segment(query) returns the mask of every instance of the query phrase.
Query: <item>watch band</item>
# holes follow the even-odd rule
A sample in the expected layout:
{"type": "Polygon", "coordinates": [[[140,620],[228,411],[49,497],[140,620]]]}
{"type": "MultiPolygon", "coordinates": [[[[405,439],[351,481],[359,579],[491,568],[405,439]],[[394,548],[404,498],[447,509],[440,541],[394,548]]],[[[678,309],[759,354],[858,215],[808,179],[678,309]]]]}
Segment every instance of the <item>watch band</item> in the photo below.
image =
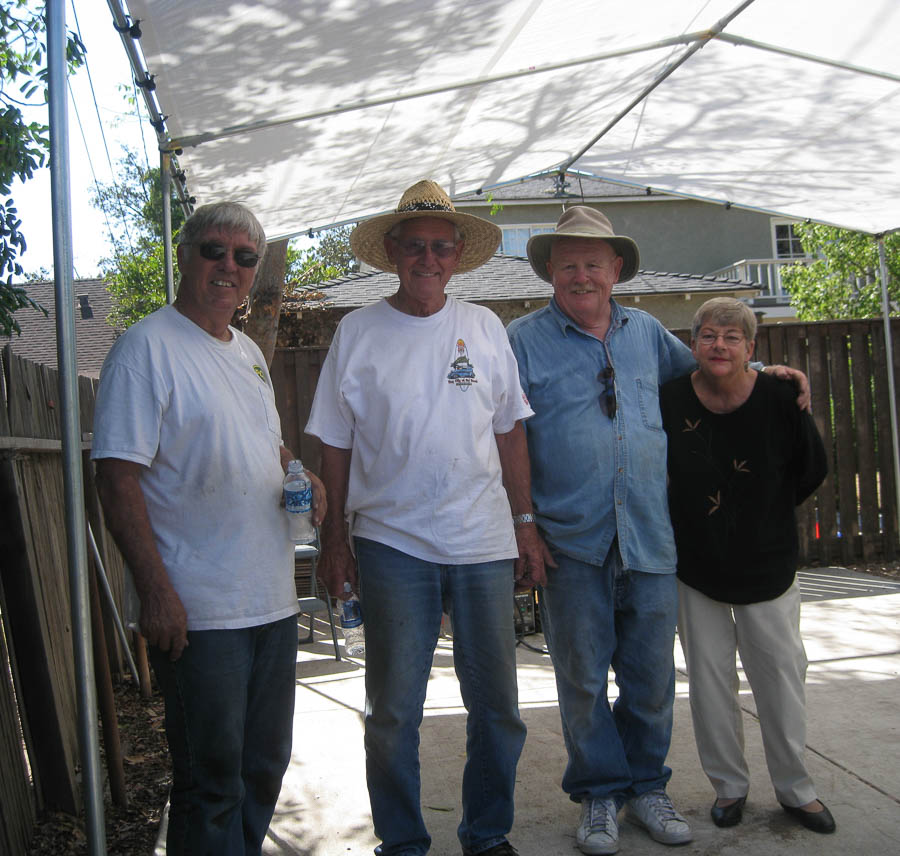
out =
{"type": "Polygon", "coordinates": [[[533,513],[521,513],[523,514],[513,515],[512,519],[515,527],[528,524],[535,523],[535,518],[533,513]]]}

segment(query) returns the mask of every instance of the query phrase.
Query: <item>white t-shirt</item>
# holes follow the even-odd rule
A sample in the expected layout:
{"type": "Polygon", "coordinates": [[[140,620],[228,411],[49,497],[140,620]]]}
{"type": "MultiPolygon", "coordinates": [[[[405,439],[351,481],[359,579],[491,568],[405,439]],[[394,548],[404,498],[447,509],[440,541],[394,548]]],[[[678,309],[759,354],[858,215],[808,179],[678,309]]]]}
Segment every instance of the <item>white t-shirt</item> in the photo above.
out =
{"type": "Polygon", "coordinates": [[[281,619],[298,611],[293,572],[293,549],[284,512],[279,508],[283,475],[280,460],[281,430],[265,359],[253,341],[233,328],[230,342],[219,341],[169,305],[136,324],[115,342],[102,368],[95,412],[92,458],[118,458],[143,464],[141,486],[158,548],[173,585],[186,608],[189,630],[225,629],[255,626],[281,619]]]}
{"type": "Polygon", "coordinates": [[[512,429],[517,421],[533,415],[519,384],[517,365],[501,322],[490,310],[449,297],[440,311],[424,318],[401,313],[385,301],[351,312],[341,321],[324,362],[306,431],[332,446],[352,450],[347,505],[353,535],[369,538],[425,560],[446,564],[467,564],[513,558],[518,555],[495,437],[512,429]]]}

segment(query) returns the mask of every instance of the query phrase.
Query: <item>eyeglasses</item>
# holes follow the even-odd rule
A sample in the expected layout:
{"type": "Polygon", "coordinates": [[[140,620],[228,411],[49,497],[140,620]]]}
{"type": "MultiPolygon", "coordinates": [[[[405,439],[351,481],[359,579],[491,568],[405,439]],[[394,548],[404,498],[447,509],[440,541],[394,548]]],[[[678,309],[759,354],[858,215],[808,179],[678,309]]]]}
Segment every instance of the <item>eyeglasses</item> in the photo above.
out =
{"type": "Polygon", "coordinates": [[[611,419],[615,417],[617,410],[617,403],[614,384],[615,374],[613,367],[609,365],[598,374],[598,378],[603,384],[603,392],[600,398],[601,403],[607,416],[611,419]]]}
{"type": "MultiPolygon", "coordinates": [[[[201,242],[196,245],[201,256],[205,259],[211,261],[218,261],[224,258],[227,253],[227,248],[221,244],[214,242],[201,242]]],[[[241,267],[248,268],[254,268],[258,263],[260,257],[258,253],[252,250],[239,248],[232,251],[235,264],[241,267]]]]}
{"type": "Polygon", "coordinates": [[[708,347],[716,344],[720,337],[728,347],[737,347],[745,341],[745,337],[741,335],[732,333],[724,334],[716,334],[708,332],[699,334],[697,341],[702,345],[708,347]]]}
{"type": "Polygon", "coordinates": [[[392,238],[402,255],[409,258],[422,256],[426,253],[426,249],[430,247],[431,253],[438,258],[450,258],[455,254],[458,244],[452,241],[442,240],[426,241],[422,239],[402,239],[392,238]]]}

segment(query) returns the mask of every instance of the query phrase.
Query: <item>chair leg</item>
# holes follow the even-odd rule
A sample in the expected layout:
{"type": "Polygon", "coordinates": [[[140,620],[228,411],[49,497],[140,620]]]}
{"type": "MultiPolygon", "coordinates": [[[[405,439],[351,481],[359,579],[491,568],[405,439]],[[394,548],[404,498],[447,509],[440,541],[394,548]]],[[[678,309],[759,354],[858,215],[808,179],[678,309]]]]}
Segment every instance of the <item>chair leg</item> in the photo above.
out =
{"type": "Polygon", "coordinates": [[[332,637],[335,651],[335,660],[341,662],[341,655],[336,633],[336,628],[334,620],[332,599],[326,591],[326,602],[328,606],[328,610],[327,610],[332,637]]]}
{"type": "MultiPolygon", "coordinates": [[[[300,640],[300,644],[307,644],[313,642],[314,632],[314,616],[313,612],[308,614],[309,624],[309,629],[308,634],[306,638],[300,640]]],[[[299,616],[306,613],[298,613],[298,620],[299,616]]]]}

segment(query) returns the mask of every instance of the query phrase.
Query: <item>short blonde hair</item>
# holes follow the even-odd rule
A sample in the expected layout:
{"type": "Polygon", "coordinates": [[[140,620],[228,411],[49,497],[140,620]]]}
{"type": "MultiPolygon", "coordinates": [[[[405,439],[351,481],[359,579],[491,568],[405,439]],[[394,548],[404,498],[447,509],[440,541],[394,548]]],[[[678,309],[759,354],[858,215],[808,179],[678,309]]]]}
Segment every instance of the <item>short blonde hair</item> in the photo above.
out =
{"type": "Polygon", "coordinates": [[[755,315],[748,305],[734,298],[724,297],[718,297],[707,300],[699,307],[692,320],[691,337],[695,341],[701,327],[705,324],[716,326],[740,326],[748,342],[754,341],[757,329],[757,320],[755,315]]]}

